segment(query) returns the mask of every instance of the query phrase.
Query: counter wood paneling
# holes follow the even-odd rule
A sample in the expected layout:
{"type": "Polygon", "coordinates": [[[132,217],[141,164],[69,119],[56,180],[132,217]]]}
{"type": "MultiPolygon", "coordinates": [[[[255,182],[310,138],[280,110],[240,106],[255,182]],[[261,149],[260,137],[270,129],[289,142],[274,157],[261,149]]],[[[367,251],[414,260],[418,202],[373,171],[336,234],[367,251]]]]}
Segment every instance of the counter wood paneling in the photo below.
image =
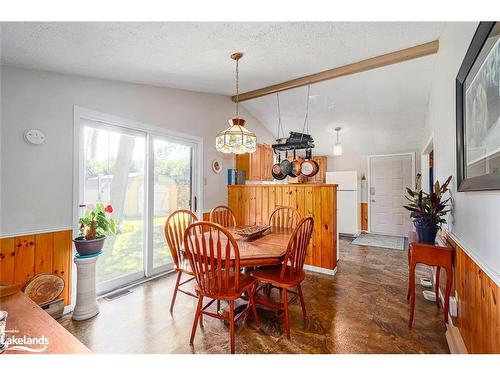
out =
{"type": "Polygon", "coordinates": [[[267,224],[272,211],[279,206],[290,206],[296,208],[302,216],[314,216],[314,231],[305,264],[330,270],[336,269],[337,249],[337,237],[336,206],[337,185],[331,184],[249,184],[247,185],[228,185],[228,206],[234,211],[238,225],[267,224]]]}

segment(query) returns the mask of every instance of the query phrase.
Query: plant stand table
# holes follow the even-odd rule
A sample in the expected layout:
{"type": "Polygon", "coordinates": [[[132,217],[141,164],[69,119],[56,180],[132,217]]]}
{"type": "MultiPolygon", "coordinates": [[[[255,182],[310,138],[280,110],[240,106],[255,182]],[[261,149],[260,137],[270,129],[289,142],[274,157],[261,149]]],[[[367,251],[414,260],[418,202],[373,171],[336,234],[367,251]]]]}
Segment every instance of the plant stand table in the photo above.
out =
{"type": "Polygon", "coordinates": [[[449,301],[453,277],[453,260],[454,250],[443,237],[438,235],[434,244],[419,243],[416,234],[413,230],[409,235],[409,250],[408,254],[409,268],[409,286],[407,298],[410,300],[410,312],[408,325],[411,329],[413,321],[415,306],[415,272],[416,264],[419,263],[437,267],[436,272],[435,292],[436,294],[436,303],[439,309],[439,278],[441,266],[446,270],[446,287],[444,300],[444,322],[445,326],[448,321],[449,301]]]}
{"type": "Polygon", "coordinates": [[[76,255],[74,259],[77,269],[77,284],[76,303],[72,317],[73,320],[84,320],[92,318],[99,313],[99,308],[96,299],[96,280],[95,276],[97,259],[101,252],[95,254],[84,256],[76,255]]]}

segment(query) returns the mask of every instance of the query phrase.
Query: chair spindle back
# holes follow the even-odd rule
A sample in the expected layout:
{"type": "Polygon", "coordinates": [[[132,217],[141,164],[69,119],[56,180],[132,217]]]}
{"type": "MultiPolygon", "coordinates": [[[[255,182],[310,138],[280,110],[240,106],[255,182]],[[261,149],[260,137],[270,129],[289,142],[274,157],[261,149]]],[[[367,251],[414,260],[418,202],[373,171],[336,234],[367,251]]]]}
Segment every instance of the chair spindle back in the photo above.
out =
{"type": "Polygon", "coordinates": [[[296,227],[301,218],[300,214],[295,208],[291,207],[287,207],[279,207],[274,210],[271,214],[269,220],[269,224],[273,227],[284,228],[288,228],[292,229],[296,227]]]}
{"type": "Polygon", "coordinates": [[[210,213],[210,221],[214,223],[218,224],[225,228],[230,227],[236,227],[236,218],[234,212],[227,206],[221,205],[212,209],[210,213]]]}
{"type": "Polygon", "coordinates": [[[190,225],[186,230],[184,241],[184,246],[197,282],[199,289],[207,295],[213,294],[215,291],[219,291],[239,288],[240,266],[240,258],[238,245],[231,233],[222,226],[212,222],[206,221],[200,221],[190,225]]]}
{"type": "Polygon", "coordinates": [[[280,277],[283,281],[288,265],[292,276],[292,277],[302,272],[307,253],[307,249],[312,235],[314,224],[314,219],[309,216],[301,219],[293,232],[288,244],[287,249],[282,265],[280,277]]]}
{"type": "Polygon", "coordinates": [[[192,223],[198,221],[198,219],[195,214],[188,210],[176,210],[168,216],[164,227],[165,235],[169,249],[175,265],[177,268],[183,262],[184,258],[183,252],[181,250],[184,245],[184,234],[187,227],[192,223]]]}

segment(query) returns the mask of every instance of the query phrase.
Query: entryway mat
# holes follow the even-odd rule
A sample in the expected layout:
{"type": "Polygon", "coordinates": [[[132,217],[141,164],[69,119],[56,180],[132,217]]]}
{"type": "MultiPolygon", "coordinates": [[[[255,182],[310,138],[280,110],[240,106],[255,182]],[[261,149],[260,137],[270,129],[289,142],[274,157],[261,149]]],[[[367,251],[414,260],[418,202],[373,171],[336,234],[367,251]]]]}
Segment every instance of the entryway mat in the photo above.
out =
{"type": "Polygon", "coordinates": [[[402,250],[406,250],[405,241],[405,237],[384,235],[367,233],[361,233],[358,237],[351,242],[351,244],[357,245],[377,247],[384,248],[402,250]]]}

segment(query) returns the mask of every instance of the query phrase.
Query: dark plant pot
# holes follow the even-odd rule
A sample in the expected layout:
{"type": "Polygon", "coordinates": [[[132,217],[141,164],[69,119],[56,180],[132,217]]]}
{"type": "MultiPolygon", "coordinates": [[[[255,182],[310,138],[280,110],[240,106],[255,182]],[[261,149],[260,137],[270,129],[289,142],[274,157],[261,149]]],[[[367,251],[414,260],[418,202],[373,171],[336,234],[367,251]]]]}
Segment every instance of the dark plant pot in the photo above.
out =
{"type": "Polygon", "coordinates": [[[95,254],[101,251],[103,247],[106,236],[104,236],[91,240],[87,240],[83,237],[80,237],[73,239],[74,244],[77,251],[80,255],[85,256],[95,254]]]}
{"type": "Polygon", "coordinates": [[[434,244],[437,233],[439,229],[437,226],[433,225],[429,225],[424,223],[420,223],[416,222],[415,225],[417,234],[419,241],[419,242],[429,244],[434,244]]]}

